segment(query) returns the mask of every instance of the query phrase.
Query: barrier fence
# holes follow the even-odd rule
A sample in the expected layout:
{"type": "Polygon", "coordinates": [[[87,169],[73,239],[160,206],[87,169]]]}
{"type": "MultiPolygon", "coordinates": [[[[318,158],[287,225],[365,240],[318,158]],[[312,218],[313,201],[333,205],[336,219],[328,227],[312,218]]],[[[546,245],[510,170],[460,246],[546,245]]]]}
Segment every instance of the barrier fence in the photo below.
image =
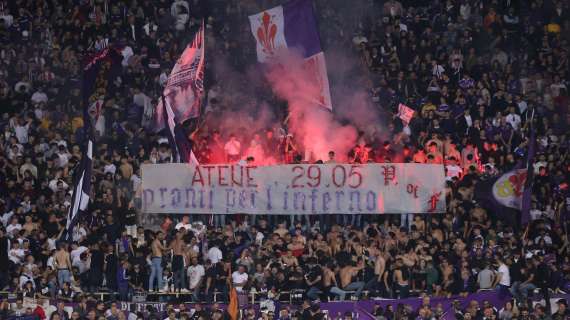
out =
{"type": "MultiPolygon", "coordinates": [[[[373,310],[378,307],[385,309],[391,305],[395,311],[400,304],[408,306],[413,310],[417,310],[422,304],[422,298],[415,297],[404,299],[387,299],[356,301],[342,301],[320,302],[320,308],[326,314],[328,319],[339,319],[347,313],[351,313],[355,319],[361,319],[370,320],[374,319],[373,310]]],[[[481,307],[487,301],[499,311],[511,297],[500,297],[496,291],[483,291],[464,296],[442,297],[431,297],[430,304],[434,309],[440,307],[442,320],[455,320],[455,310],[463,310],[473,301],[477,301],[481,307]]],[[[155,302],[117,302],[117,307],[126,313],[135,313],[139,312],[157,314],[165,313],[172,306],[176,310],[180,305],[179,301],[160,301],[161,298],[174,297],[180,297],[189,294],[185,293],[174,294],[170,293],[152,293],[149,297],[156,296],[160,300],[155,302]]],[[[298,310],[300,305],[285,301],[266,299],[257,299],[261,294],[250,293],[247,299],[240,299],[240,310],[242,311],[248,308],[253,308],[257,313],[264,312],[277,312],[284,307],[293,310],[298,310]]],[[[550,300],[552,312],[556,312],[557,308],[556,302],[560,299],[570,300],[570,294],[555,294],[550,300]]],[[[34,309],[36,301],[32,299],[25,299],[24,304],[34,309]]],[[[5,297],[11,302],[15,302],[15,296],[5,292],[0,292],[5,297]]],[[[192,313],[196,303],[183,303],[187,310],[192,313]]],[[[77,303],[66,303],[66,311],[71,312],[77,303]]],[[[22,316],[12,316],[7,319],[27,320],[22,316]]],[[[280,295],[294,295],[296,292],[281,292],[280,295]]],[[[96,293],[103,298],[113,293],[96,293]]],[[[226,309],[226,304],[217,304],[222,310],[226,309]]],[[[43,306],[49,310],[56,301],[51,301],[51,307],[43,306]]],[[[95,300],[88,302],[94,307],[95,300]]],[[[213,305],[205,305],[207,309],[213,305]]],[[[538,299],[535,303],[541,302],[538,299]]]]}

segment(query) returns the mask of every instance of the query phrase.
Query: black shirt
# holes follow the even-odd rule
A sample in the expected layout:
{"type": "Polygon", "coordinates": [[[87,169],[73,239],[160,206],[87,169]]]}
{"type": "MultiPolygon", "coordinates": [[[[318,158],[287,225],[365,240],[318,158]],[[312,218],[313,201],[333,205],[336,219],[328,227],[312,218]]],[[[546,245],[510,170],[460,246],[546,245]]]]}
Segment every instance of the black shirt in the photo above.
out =
{"type": "MultiPolygon", "coordinates": [[[[316,265],[315,266],[309,267],[307,268],[306,273],[307,280],[310,282],[314,282],[318,277],[322,277],[322,271],[320,267],[316,265]]],[[[318,281],[317,283],[313,284],[313,288],[314,287],[320,288],[322,285],[322,281],[318,281]]]]}
{"type": "Polygon", "coordinates": [[[519,281],[523,281],[522,276],[521,269],[521,265],[520,261],[513,263],[510,267],[510,268],[509,272],[513,283],[519,281]]]}
{"type": "MultiPolygon", "coordinates": [[[[8,238],[4,236],[0,238],[0,261],[8,261],[8,238]]],[[[5,271],[8,269],[8,263],[0,263],[0,270],[5,271]]]]}
{"type": "Polygon", "coordinates": [[[99,250],[92,250],[91,253],[91,270],[96,271],[103,271],[104,259],[103,253],[99,250]]]}
{"type": "Polygon", "coordinates": [[[213,280],[215,285],[224,285],[227,277],[227,275],[225,271],[222,263],[216,263],[206,270],[206,277],[208,278],[212,278],[213,280]]]}
{"type": "Polygon", "coordinates": [[[561,313],[559,309],[556,313],[552,314],[552,319],[555,320],[566,320],[569,315],[570,317],[570,314],[567,309],[565,312],[561,313]]]}
{"type": "Polygon", "coordinates": [[[126,210],[125,219],[125,224],[128,225],[135,225],[136,223],[136,212],[134,208],[133,208],[126,210]]]}
{"type": "Polygon", "coordinates": [[[120,227],[117,223],[113,223],[113,224],[106,225],[103,229],[105,234],[107,235],[107,240],[112,243],[114,243],[116,239],[118,239],[120,235],[120,227]]]}
{"type": "Polygon", "coordinates": [[[537,285],[538,287],[542,287],[546,286],[548,281],[549,275],[549,268],[543,262],[540,266],[534,270],[535,279],[534,279],[533,283],[537,285]]]}

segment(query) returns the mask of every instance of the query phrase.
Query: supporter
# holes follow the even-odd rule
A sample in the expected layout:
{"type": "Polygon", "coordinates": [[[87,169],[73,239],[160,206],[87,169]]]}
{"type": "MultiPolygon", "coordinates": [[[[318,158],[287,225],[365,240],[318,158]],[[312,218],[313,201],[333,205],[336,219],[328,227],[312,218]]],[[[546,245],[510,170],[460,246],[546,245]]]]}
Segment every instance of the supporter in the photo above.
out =
{"type": "Polygon", "coordinates": [[[203,265],[199,264],[197,257],[193,257],[187,271],[187,275],[189,282],[188,288],[192,293],[192,297],[195,302],[201,301],[201,291],[203,287],[204,283],[205,274],[205,270],[203,265]]]}
{"type": "Polygon", "coordinates": [[[492,286],[495,281],[495,273],[490,268],[490,264],[486,263],[481,271],[479,271],[478,276],[478,286],[480,290],[486,290],[492,288],[492,286]]]}
{"type": "MultiPolygon", "coordinates": [[[[163,273],[172,273],[172,287],[185,294],[188,288],[194,301],[227,300],[228,277],[244,292],[254,289],[261,294],[282,289],[298,289],[311,300],[383,297],[467,295],[477,289],[495,289],[504,297],[510,289],[516,299],[498,313],[488,306],[469,305],[462,313],[463,319],[543,317],[547,309],[532,307],[527,301],[544,280],[540,272],[547,271],[552,290],[563,290],[570,280],[568,233],[568,42],[568,5],[566,1],[387,1],[380,5],[372,2],[314,1],[324,49],[329,53],[341,47],[360,63],[345,63],[351,74],[364,75],[365,81],[347,74],[347,82],[357,83],[382,115],[376,120],[382,134],[366,134],[345,153],[330,146],[327,159],[305,159],[302,137],[273,128],[230,132],[223,123],[208,121],[195,132],[195,152],[201,163],[234,163],[252,156],[255,164],[318,162],[334,163],[405,162],[444,164],[448,181],[448,212],[442,215],[404,220],[399,216],[332,216],[327,221],[307,216],[292,216],[291,223],[275,224],[275,217],[250,219],[217,217],[211,222],[198,215],[173,217],[159,229],[136,218],[141,164],[171,162],[172,152],[167,141],[148,129],[155,98],[160,96],[159,78],[165,77],[203,17],[207,25],[207,68],[205,108],[216,114],[242,107],[229,76],[218,68],[220,60],[245,71],[255,60],[247,31],[247,16],[278,2],[233,1],[143,1],[134,5],[124,1],[100,2],[1,1],[0,37],[6,45],[0,51],[0,102],[3,106],[0,124],[0,262],[0,286],[23,296],[79,300],[77,291],[119,293],[119,300],[129,300],[129,286],[138,291],[169,288],[163,273]],[[80,62],[87,50],[97,50],[115,42],[125,47],[122,74],[115,94],[105,103],[96,126],[98,146],[93,159],[93,188],[87,216],[77,223],[69,246],[60,241],[64,233],[75,172],[81,159],[80,62]],[[507,219],[515,213],[492,209],[475,199],[476,186],[520,166],[527,156],[531,124],[535,127],[538,141],[530,225],[520,226],[507,219]],[[400,102],[417,111],[409,124],[392,115],[400,102]]],[[[94,312],[83,310],[82,315],[119,317],[116,306],[100,305],[94,312]]],[[[7,303],[0,304],[0,318],[28,312],[20,299],[10,311],[7,303]]],[[[409,312],[402,306],[376,312],[389,320],[409,312]]],[[[423,306],[412,313],[423,318],[438,317],[436,306],[423,306]]],[[[559,300],[552,319],[567,318],[566,300],[559,300]]],[[[278,109],[283,102],[269,93],[266,103],[278,109]]],[[[202,317],[224,315],[216,311],[204,311],[202,317]]],[[[320,315],[308,305],[303,309],[309,314],[320,315]]],[[[59,307],[53,318],[66,318],[59,307]]],[[[331,80],[336,72],[329,58],[331,80]]]]}
{"type": "Polygon", "coordinates": [[[233,272],[231,276],[232,278],[232,284],[235,289],[239,292],[243,292],[244,288],[247,284],[248,280],[248,275],[246,272],[246,267],[243,265],[239,265],[237,270],[233,272]]]}
{"type": "Polygon", "coordinates": [[[553,320],[564,319],[566,316],[567,318],[569,313],[568,308],[567,301],[564,299],[560,299],[556,302],[558,309],[552,316],[553,320]]]}
{"type": "Polygon", "coordinates": [[[164,290],[163,277],[163,273],[162,262],[163,252],[167,249],[162,245],[161,241],[164,240],[164,234],[159,230],[154,236],[151,246],[152,250],[151,263],[151,271],[149,279],[149,284],[148,286],[149,290],[155,290],[154,281],[156,279],[158,291],[164,290]]]}

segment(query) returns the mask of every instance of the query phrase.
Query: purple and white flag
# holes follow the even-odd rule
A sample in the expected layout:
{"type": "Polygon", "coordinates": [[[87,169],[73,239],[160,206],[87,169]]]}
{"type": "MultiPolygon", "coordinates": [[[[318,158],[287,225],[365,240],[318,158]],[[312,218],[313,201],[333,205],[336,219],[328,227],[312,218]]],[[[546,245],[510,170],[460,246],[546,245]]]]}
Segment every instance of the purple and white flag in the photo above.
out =
{"type": "Polygon", "coordinates": [[[331,98],[325,58],[321,46],[314,11],[310,0],[293,0],[286,4],[269,9],[249,17],[252,32],[255,39],[258,61],[262,63],[270,63],[282,49],[296,48],[300,51],[304,59],[304,67],[308,72],[310,77],[319,88],[318,94],[313,97],[314,102],[323,107],[332,110],[331,98]]]}
{"type": "Polygon", "coordinates": [[[97,121],[105,100],[113,89],[112,83],[121,73],[120,55],[116,49],[111,47],[107,47],[94,55],[88,57],[83,66],[82,81],[83,119],[84,125],[83,129],[84,135],[80,143],[82,151],[82,157],[79,163],[73,170],[73,186],[71,203],[67,213],[66,230],[64,238],[70,242],[73,238],[74,228],[78,223],[82,215],[85,214],[90,201],[92,171],[93,163],[93,150],[95,140],[93,134],[93,126],[97,121]]]}
{"type": "MultiPolygon", "coordinates": [[[[174,117],[178,123],[182,123],[186,120],[199,117],[203,87],[205,56],[204,31],[204,24],[195,36],[193,41],[186,48],[174,66],[167,80],[163,94],[167,103],[171,106],[174,117]]],[[[168,124],[164,122],[166,109],[161,98],[159,100],[155,113],[155,125],[154,130],[157,132],[165,128],[168,124]]]]}

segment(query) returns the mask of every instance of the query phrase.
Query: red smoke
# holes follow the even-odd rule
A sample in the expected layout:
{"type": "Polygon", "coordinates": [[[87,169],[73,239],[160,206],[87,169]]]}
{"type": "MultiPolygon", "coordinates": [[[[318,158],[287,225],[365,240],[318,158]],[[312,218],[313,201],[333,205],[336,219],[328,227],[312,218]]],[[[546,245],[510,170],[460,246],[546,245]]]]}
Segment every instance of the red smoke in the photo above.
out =
{"type": "MultiPolygon", "coordinates": [[[[369,81],[366,73],[360,71],[360,64],[341,50],[328,52],[324,55],[330,59],[327,65],[331,88],[333,112],[319,105],[313,99],[318,96],[320,90],[313,77],[303,66],[304,58],[299,54],[290,49],[279,53],[278,57],[272,64],[254,65],[245,72],[237,71],[220,58],[214,64],[214,70],[218,83],[216,104],[208,115],[204,132],[210,132],[215,129],[219,129],[225,141],[231,132],[236,134],[242,143],[243,150],[247,149],[253,135],[267,128],[274,128],[276,136],[284,125],[281,121],[286,116],[277,105],[268,105],[258,93],[270,90],[281,99],[286,100],[290,117],[286,123],[289,133],[293,134],[295,143],[299,149],[304,151],[303,156],[307,161],[327,160],[329,151],[334,151],[338,161],[346,161],[348,152],[358,143],[358,131],[363,131],[366,138],[371,138],[381,131],[378,114],[366,90],[369,81]]],[[[268,164],[266,160],[256,159],[259,164],[268,164]]]]}
{"type": "MultiPolygon", "coordinates": [[[[332,113],[315,102],[315,97],[319,97],[320,89],[314,79],[304,67],[304,59],[294,51],[289,50],[280,53],[278,59],[267,69],[266,76],[275,94],[288,102],[289,112],[289,118],[288,122],[289,132],[293,134],[296,142],[305,150],[304,158],[309,161],[326,160],[329,151],[335,151],[338,160],[343,161],[350,149],[356,145],[358,132],[353,125],[343,125],[335,119],[334,112],[350,106],[335,103],[334,98],[332,103],[334,111],[332,113]]],[[[353,109],[361,117],[363,105],[353,109]]],[[[355,102],[360,105],[362,100],[358,98],[355,102]]],[[[347,118],[355,118],[351,116],[347,118]]]]}

